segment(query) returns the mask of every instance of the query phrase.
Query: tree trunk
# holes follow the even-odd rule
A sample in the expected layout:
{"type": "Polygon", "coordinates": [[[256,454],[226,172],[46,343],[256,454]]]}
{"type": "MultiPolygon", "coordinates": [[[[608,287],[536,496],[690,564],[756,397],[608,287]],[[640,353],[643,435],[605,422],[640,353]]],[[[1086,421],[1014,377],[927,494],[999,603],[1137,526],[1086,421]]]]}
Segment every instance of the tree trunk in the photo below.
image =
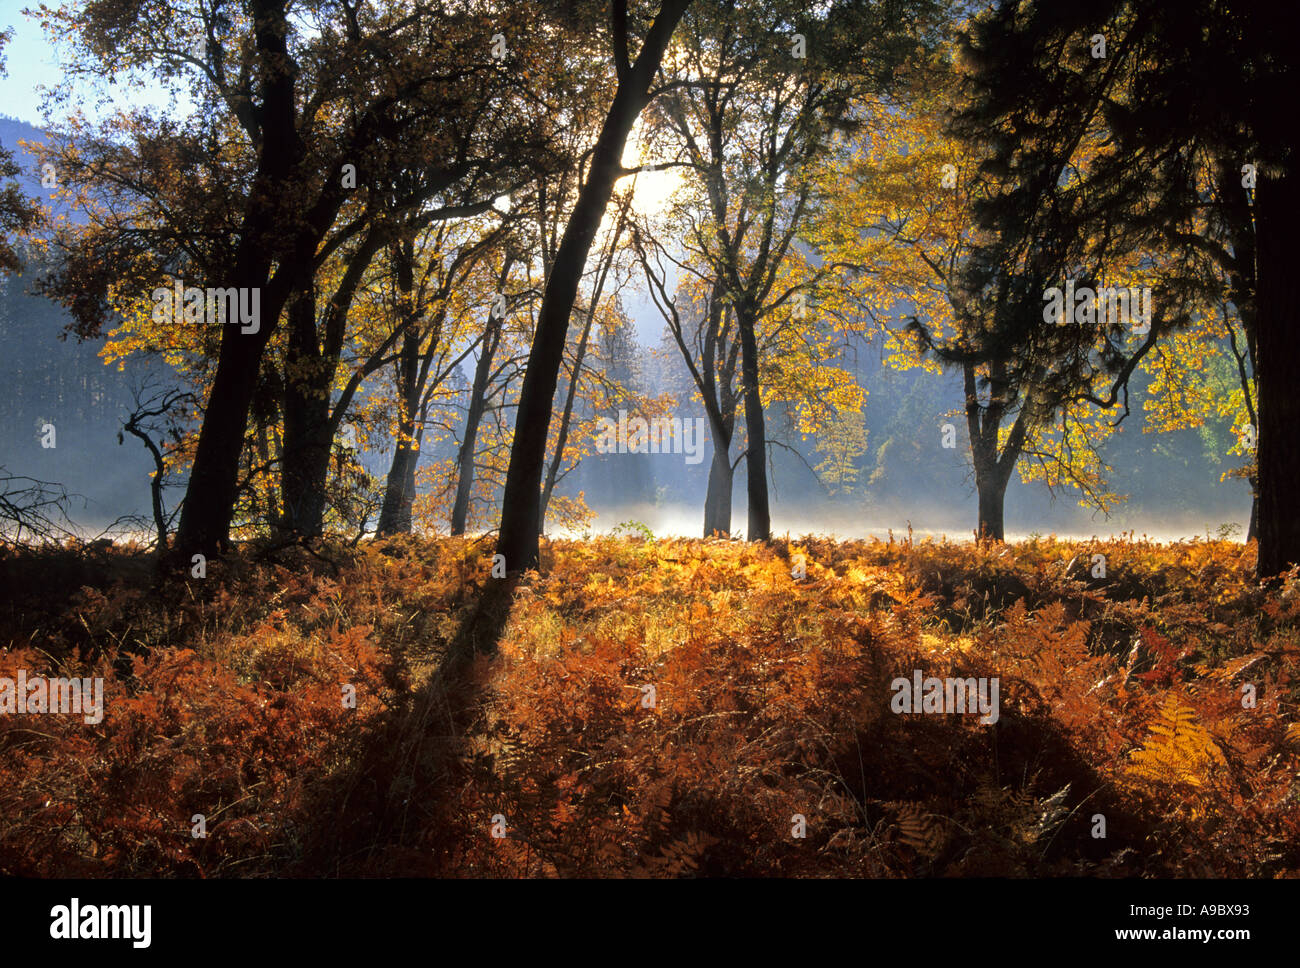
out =
{"type": "Polygon", "coordinates": [[[558,429],[556,446],[553,458],[546,472],[539,508],[539,534],[544,532],[547,512],[554,489],[558,481],[570,430],[575,400],[592,328],[608,274],[617,253],[617,247],[624,230],[632,196],[628,195],[618,214],[614,235],[608,250],[600,265],[597,279],[586,313],[586,321],[574,357],[574,362],[558,429]]]}
{"type": "MultiPolygon", "coordinates": [[[[255,428],[254,439],[255,452],[260,467],[269,468],[281,458],[278,447],[273,461],[270,422],[264,422],[256,413],[258,405],[256,397],[253,404],[255,428]]],[[[280,496],[276,487],[272,485],[267,496],[267,506],[258,508],[263,512],[260,519],[268,528],[272,528],[277,524],[280,505],[280,496]]]]}
{"type": "Polygon", "coordinates": [[[737,321],[741,342],[742,387],[746,424],[747,447],[746,456],[748,509],[747,514],[747,541],[768,541],[770,537],[770,512],[766,473],[766,444],[764,415],[759,388],[758,367],[758,353],[752,307],[742,305],[737,307],[737,321]]]}
{"type": "Polygon", "coordinates": [[[282,464],[283,530],[304,537],[320,537],[324,527],[325,493],[334,428],[331,421],[329,386],[333,369],[321,356],[317,335],[316,302],[313,284],[305,279],[288,308],[289,343],[284,384],[284,439],[282,464]]]}
{"type": "Polygon", "coordinates": [[[415,490],[415,474],[419,460],[419,451],[414,442],[414,425],[410,422],[402,427],[402,440],[397,446],[387,479],[384,499],[377,527],[377,536],[387,536],[412,533],[412,509],[415,490]]]}
{"type": "Polygon", "coordinates": [[[419,406],[420,386],[420,352],[422,335],[416,331],[416,322],[419,312],[414,300],[414,239],[408,237],[392,247],[392,256],[397,284],[402,342],[397,357],[397,388],[400,410],[396,449],[387,479],[385,493],[377,527],[377,535],[410,534],[415,472],[419,461],[419,443],[416,437],[416,411],[419,406]]]}
{"type": "Polygon", "coordinates": [[[466,425],[457,460],[458,471],[457,490],[451,517],[451,534],[455,536],[465,534],[475,473],[475,458],[478,430],[486,408],[486,393],[494,356],[499,344],[503,320],[493,317],[489,322],[489,331],[484,338],[472,385],[467,412],[466,425]]]}
{"type": "Polygon", "coordinates": [[[1004,523],[1004,511],[1005,495],[1009,479],[999,474],[996,469],[990,469],[982,473],[976,468],[976,483],[978,498],[978,523],[977,532],[980,540],[1005,541],[1004,523]]]}
{"type": "Polygon", "coordinates": [[[282,207],[304,151],[296,125],[296,65],[288,51],[287,4],[282,0],[255,0],[251,5],[263,95],[260,119],[265,135],[230,280],[236,287],[260,290],[258,331],[245,334],[236,324],[223,326],[220,354],[199,437],[174,548],[183,561],[193,554],[215,555],[226,547],[237,494],[239,467],[250,406],[257,383],[261,358],[283,310],[284,295],[269,291],[266,285],[276,253],[273,240],[282,227],[282,207]]]}
{"type": "MultiPolygon", "coordinates": [[[[1229,293],[1241,322],[1246,344],[1244,352],[1239,348],[1235,329],[1229,319],[1224,320],[1249,420],[1258,429],[1259,422],[1253,376],[1258,372],[1256,308],[1257,299],[1256,224],[1251,205],[1251,192],[1242,183],[1236,155],[1224,154],[1217,159],[1218,192],[1224,209],[1224,219],[1231,245],[1231,260],[1223,265],[1229,280],[1229,293]]],[[[1259,490],[1257,473],[1252,473],[1249,478],[1252,495],[1251,511],[1245,541],[1258,539],[1259,490]]]]}
{"type": "Polygon", "coordinates": [[[547,512],[554,489],[558,481],[571,426],[572,416],[583,361],[586,353],[590,331],[594,317],[595,302],[593,301],[575,356],[574,367],[570,379],[564,407],[561,413],[553,459],[547,469],[540,499],[538,519],[540,534],[544,531],[547,512]]]}
{"type": "Polygon", "coordinates": [[[377,535],[410,534],[416,470],[419,460],[419,443],[416,436],[416,414],[419,392],[418,381],[419,339],[408,330],[399,354],[398,381],[401,409],[395,453],[386,482],[385,494],[377,527],[377,535]]]}
{"type": "MultiPolygon", "coordinates": [[[[154,461],[155,471],[150,483],[151,505],[157,537],[156,550],[160,557],[166,557],[168,545],[168,532],[162,490],[165,481],[166,465],[161,451],[154,443],[145,430],[140,429],[136,421],[141,418],[142,407],[124,424],[124,429],[141,440],[154,461]]],[[[163,410],[168,402],[164,400],[163,410]]]]}
{"type": "MultiPolygon", "coordinates": [[[[284,456],[282,466],[284,509],[281,526],[285,530],[309,538],[323,534],[327,484],[334,437],[354,391],[351,387],[345,389],[335,409],[331,407],[331,389],[345,341],[346,321],[358,288],[386,234],[373,230],[351,255],[341,282],[319,315],[314,281],[306,262],[296,283],[298,292],[288,308],[289,348],[284,382],[284,456]]],[[[409,293],[410,244],[398,248],[405,256],[409,293]]],[[[406,320],[409,327],[413,315],[408,311],[406,320]]]]}
{"type": "Polygon", "coordinates": [[[1257,302],[1256,306],[1258,413],[1258,547],[1257,576],[1263,578],[1274,576],[1300,561],[1300,517],[1295,510],[1295,489],[1300,477],[1300,398],[1292,382],[1300,371],[1300,321],[1296,317],[1297,300],[1295,267],[1300,258],[1295,226],[1300,216],[1300,178],[1292,172],[1277,178],[1261,175],[1257,193],[1257,302]]]}
{"type": "Polygon", "coordinates": [[[474,459],[478,424],[481,419],[481,408],[476,415],[472,407],[467,417],[465,436],[458,454],[458,471],[457,490],[451,517],[450,533],[455,537],[466,533],[469,507],[475,474],[474,459]]]}
{"type": "Polygon", "coordinates": [[[226,548],[237,495],[239,468],[249,410],[258,378],[259,364],[272,328],[264,318],[258,333],[242,334],[237,326],[226,326],[223,331],[218,364],[207,403],[174,546],[177,554],[187,559],[194,554],[216,555],[226,548]]]}
{"type": "Polygon", "coordinates": [[[979,399],[975,363],[967,362],[962,365],[967,425],[978,500],[977,541],[1005,541],[1004,516],[1005,493],[1016,464],[1023,450],[1030,426],[1030,416],[1039,410],[1038,400],[1032,391],[1022,400],[1019,412],[999,450],[999,430],[1015,394],[1005,381],[1002,365],[995,363],[991,368],[988,404],[981,404],[979,399]]]}
{"type": "Polygon", "coordinates": [[[714,451],[709,474],[704,513],[704,537],[729,536],[731,528],[734,469],[729,457],[729,441],[725,441],[714,431],[714,451]]]}
{"type": "MultiPolygon", "coordinates": [[[[633,64],[625,64],[625,39],[615,35],[615,61],[620,63],[618,88],[591,156],[587,177],[566,228],[548,277],[519,400],[510,461],[503,497],[503,509],[496,551],[504,556],[507,571],[521,571],[536,567],[539,559],[539,531],[540,491],[550,418],[571,314],[588,254],[621,170],[621,158],[629,133],[649,99],[649,89],[671,35],[691,0],[664,0],[633,64]]],[[[615,0],[615,22],[626,26],[626,2],[615,0]]]]}

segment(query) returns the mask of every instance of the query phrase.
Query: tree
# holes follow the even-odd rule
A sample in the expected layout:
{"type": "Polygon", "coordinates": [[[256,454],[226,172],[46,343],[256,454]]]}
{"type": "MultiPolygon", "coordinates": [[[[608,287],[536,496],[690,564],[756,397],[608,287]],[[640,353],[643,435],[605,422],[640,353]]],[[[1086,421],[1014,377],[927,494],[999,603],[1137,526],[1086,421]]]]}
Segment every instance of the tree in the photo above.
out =
{"type": "Polygon", "coordinates": [[[521,293],[510,291],[511,274],[517,260],[513,251],[508,248],[502,255],[495,293],[487,316],[467,400],[465,421],[455,463],[455,491],[450,517],[450,530],[453,535],[464,534],[468,526],[476,481],[480,481],[480,436],[485,418],[489,412],[499,413],[504,409],[499,403],[513,377],[517,377],[520,361],[512,354],[503,359],[498,358],[500,350],[511,343],[507,320],[517,314],[521,293]]]}
{"type": "MultiPolygon", "coordinates": [[[[456,491],[451,513],[452,534],[465,533],[474,492],[480,491],[480,502],[496,506],[496,500],[486,496],[496,485],[480,478],[480,469],[495,473],[500,442],[497,431],[507,430],[503,419],[510,393],[503,380],[515,376],[524,362],[513,354],[497,363],[496,353],[514,332],[505,325],[507,315],[526,328],[529,341],[536,332],[537,298],[531,279],[549,280],[567,220],[582,187],[586,163],[592,154],[611,95],[611,82],[596,56],[588,58],[585,44],[571,60],[572,69],[558,76],[562,82],[546,92],[547,109],[541,112],[540,123],[546,127],[555,146],[555,163],[536,177],[512,204],[512,235],[496,291],[507,304],[489,315],[488,326],[472,379],[460,449],[456,462],[456,491]],[[491,412],[495,419],[491,441],[484,452],[482,469],[478,449],[482,421],[491,412]],[[508,284],[516,264],[528,281],[523,287],[508,284]],[[517,311],[526,304],[527,314],[517,311]]],[[[566,449],[561,442],[556,459],[548,465],[538,516],[538,528],[544,525],[547,507],[566,449]]],[[[595,12],[595,7],[571,7],[567,27],[576,36],[589,36],[583,19],[595,12]]],[[[548,435],[562,442],[568,435],[569,420],[563,416],[557,429],[548,426],[548,435]]]]}
{"type": "MultiPolygon", "coordinates": [[[[1135,349],[1129,321],[1109,326],[1105,318],[1077,326],[1074,318],[1047,325],[1041,294],[1077,266],[1090,263],[1081,280],[1130,282],[1138,263],[1096,262],[1085,244],[1006,265],[997,283],[1026,297],[1014,306],[967,291],[965,278],[980,243],[989,244],[971,225],[973,207],[998,184],[977,177],[972,159],[977,149],[943,133],[945,106],[960,103],[949,52],[942,52],[912,74],[901,99],[862,101],[857,111],[865,132],[819,172],[820,205],[812,236],[841,281],[824,304],[827,311],[848,317],[864,317],[884,340],[888,363],[898,370],[956,368],[962,377],[964,426],[978,495],[977,533],[995,541],[1005,538],[1004,497],[1012,474],[1078,490],[1081,504],[1108,512],[1119,498],[1109,489],[1101,446],[1115,428],[1098,402],[1110,387],[1111,370],[1126,363],[1135,349]]],[[[1077,169],[1090,164],[1097,151],[1091,139],[1070,160],[1077,169]]]]}
{"type": "Polygon", "coordinates": [[[520,571],[536,567],[539,558],[540,492],[551,413],[571,315],[586,261],[617,180],[625,173],[621,161],[627,139],[639,115],[655,94],[651,87],[671,37],[691,0],[661,0],[648,26],[634,60],[629,46],[630,22],[628,0],[612,0],[609,37],[618,84],[593,150],[586,174],[547,278],[537,326],[520,395],[510,461],[505,486],[497,552],[503,555],[509,570],[520,571]]]}
{"type": "Polygon", "coordinates": [[[768,540],[771,528],[766,466],[768,445],[761,386],[758,330],[763,317],[785,305],[800,289],[815,285],[818,272],[786,289],[776,285],[808,209],[812,185],[807,173],[831,148],[832,133],[853,126],[848,111],[857,92],[887,88],[898,65],[922,43],[914,30],[930,9],[925,2],[888,7],[849,2],[827,4],[815,12],[783,2],[730,5],[721,11],[698,9],[687,19],[682,38],[683,58],[701,82],[672,89],[657,105],[703,191],[703,211],[689,220],[688,243],[706,260],[735,319],[740,353],[741,385],[746,431],[748,540],[768,540]]]}
{"type": "MultiPolygon", "coordinates": [[[[168,536],[172,517],[166,513],[163,494],[169,472],[169,457],[183,445],[180,427],[186,417],[186,407],[194,405],[193,395],[181,389],[160,387],[155,381],[136,388],[134,395],[134,406],[122,429],[141,441],[151,456],[154,466],[150,481],[151,507],[156,536],[156,547],[159,553],[165,553],[168,546],[168,536]],[[155,436],[160,437],[162,442],[155,441],[155,436]]],[[[123,433],[118,433],[118,444],[124,443],[123,433]]]]}
{"type": "Polygon", "coordinates": [[[1171,334],[1143,360],[1142,371],[1152,376],[1143,405],[1147,418],[1144,432],[1166,432],[1195,429],[1205,433],[1211,425],[1225,422],[1235,440],[1227,452],[1244,458],[1243,463],[1222,473],[1221,480],[1231,477],[1245,479],[1252,489],[1251,511],[1246,533],[1246,541],[1258,539],[1257,469],[1255,459],[1255,429],[1258,425],[1255,379],[1255,345],[1245,332],[1237,306],[1230,300],[1224,287],[1224,297],[1214,310],[1201,313],[1188,329],[1171,334]]]}
{"type": "MultiPolygon", "coordinates": [[[[1295,85],[1296,59],[1283,11],[1248,3],[1198,0],[1172,8],[1155,0],[1090,0],[1081,4],[1000,3],[974,20],[964,51],[972,66],[971,104],[959,126],[985,139],[992,149],[985,165],[1015,185],[976,212],[981,224],[996,230],[1002,253],[1042,234],[1046,201],[1057,205],[1051,183],[1085,129],[1100,122],[1113,138],[1112,150],[1076,189],[1073,208],[1052,210],[1054,232],[1106,234],[1106,246],[1116,252],[1170,246],[1183,260],[1185,286],[1197,287],[1196,260],[1207,253],[1230,279],[1230,293],[1255,354],[1258,413],[1258,574],[1267,578],[1300,561],[1300,520],[1293,512],[1293,486],[1300,473],[1300,404],[1288,383],[1300,362],[1290,278],[1296,255],[1294,224],[1300,205],[1288,100],[1295,85]],[[1203,192],[1201,160],[1208,158],[1219,175],[1220,192],[1203,192]]],[[[991,267],[1001,256],[991,250],[982,261],[991,267]]]]}
{"type": "Polygon", "coordinates": [[[18,545],[35,538],[52,543],[74,535],[73,526],[68,516],[71,496],[62,485],[25,476],[12,474],[0,464],[0,541],[18,545]]]}
{"type": "MultiPolygon", "coordinates": [[[[759,402],[764,412],[776,405],[783,409],[791,430],[806,440],[813,435],[825,459],[812,471],[824,483],[847,487],[856,473],[849,467],[865,446],[862,410],[865,394],[849,371],[837,363],[841,354],[841,334],[829,322],[830,317],[809,309],[803,296],[814,289],[812,280],[821,275],[794,251],[783,259],[770,291],[782,294],[768,303],[758,318],[754,338],[758,369],[759,402]]],[[[743,391],[738,379],[741,347],[734,306],[709,259],[688,243],[682,258],[675,258],[644,228],[637,228],[634,244],[652,301],[664,319],[675,350],[685,364],[694,393],[704,408],[713,446],[704,510],[704,537],[731,533],[733,474],[752,446],[746,414],[744,444],[734,461],[730,455],[743,391]],[[668,278],[675,269],[680,281],[675,294],[670,296],[668,278]]],[[[767,432],[765,418],[762,437],[767,446],[793,447],[767,432]]]]}
{"type": "Polygon", "coordinates": [[[479,310],[491,314],[494,298],[479,270],[505,235],[503,227],[458,226],[442,223],[435,230],[404,238],[391,246],[393,297],[390,301],[401,338],[393,360],[396,394],[395,449],[377,529],[380,536],[411,532],[416,470],[434,396],[461,362],[493,335],[494,326],[490,318],[485,328],[476,321],[479,310]]]}
{"type": "MultiPolygon", "coordinates": [[[[329,430],[321,387],[329,385],[340,305],[316,313],[316,275],[338,251],[364,262],[383,240],[374,230],[381,215],[435,209],[444,216],[484,209],[547,153],[532,137],[531,101],[519,87],[529,72],[492,58],[492,36],[518,22],[536,23],[536,11],[524,3],[503,10],[484,4],[469,14],[408,2],[358,9],[332,3],[249,0],[237,6],[173,0],[125,0],[121,3],[71,4],[45,15],[78,44],[75,71],[111,78],[139,70],[187,88],[198,110],[184,125],[157,123],[138,114],[114,123],[127,142],[85,139],[65,145],[56,158],[63,178],[104,202],[97,225],[64,233],[67,262],[48,290],[70,306],[83,331],[96,331],[104,318],[107,291],[114,286],[149,292],[163,274],[189,274],[191,283],[259,295],[259,318],[255,327],[224,326],[175,546],[183,553],[218,551],[228,540],[249,413],[262,373],[263,356],[288,308],[290,373],[285,381],[283,471],[289,492],[282,496],[313,531],[329,430]],[[406,169],[422,174],[411,193],[392,202],[386,173],[406,169]]],[[[555,46],[538,38],[534,51],[553,59],[555,46]]]]}
{"type": "MultiPolygon", "coordinates": [[[[40,211],[34,200],[24,195],[16,181],[0,182],[0,273],[13,273],[19,271],[21,262],[10,233],[25,236],[35,230],[41,221],[40,211]]],[[[21,172],[9,150],[0,147],[0,179],[10,179],[21,172]]],[[[6,77],[4,49],[13,34],[10,30],[0,31],[0,78],[6,77]]]]}
{"type": "MultiPolygon", "coordinates": [[[[724,296],[721,284],[714,280],[691,279],[679,288],[676,298],[668,296],[667,270],[659,259],[652,260],[643,241],[638,237],[637,250],[652,297],[687,368],[706,413],[713,450],[705,498],[703,537],[731,536],[734,468],[742,457],[730,458],[741,394],[737,378],[740,344],[735,337],[734,312],[724,296]]],[[[666,257],[661,248],[658,255],[666,257]]]]}
{"type": "Polygon", "coordinates": [[[620,254],[620,244],[627,228],[633,195],[630,191],[620,201],[614,219],[613,230],[593,268],[591,291],[581,310],[584,322],[573,351],[563,403],[551,448],[552,456],[547,466],[540,499],[539,526],[544,530],[548,510],[557,484],[577,467],[581,459],[581,449],[570,445],[575,409],[587,369],[587,361],[593,328],[602,308],[602,300],[610,274],[620,254]]]}

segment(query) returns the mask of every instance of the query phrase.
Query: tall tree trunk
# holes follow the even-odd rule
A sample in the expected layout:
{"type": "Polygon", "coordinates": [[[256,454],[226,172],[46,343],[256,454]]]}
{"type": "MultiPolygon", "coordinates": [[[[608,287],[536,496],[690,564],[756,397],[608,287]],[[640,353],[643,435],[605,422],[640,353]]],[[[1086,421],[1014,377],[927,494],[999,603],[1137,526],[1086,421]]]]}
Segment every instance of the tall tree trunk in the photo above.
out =
{"type": "MultiPolygon", "coordinates": [[[[563,461],[564,450],[567,445],[577,384],[580,374],[582,356],[585,354],[587,332],[584,331],[564,407],[561,413],[557,436],[556,448],[551,461],[546,470],[539,502],[538,520],[539,536],[544,532],[547,512],[563,461]]],[[[589,330],[590,320],[587,325],[589,330]]]]}
{"type": "MultiPolygon", "coordinates": [[[[350,256],[340,284],[319,315],[314,280],[305,267],[297,282],[297,293],[288,308],[289,349],[284,380],[284,455],[282,466],[284,500],[283,529],[307,538],[323,534],[327,484],[334,438],[355,389],[349,382],[335,408],[331,409],[331,389],[345,341],[346,321],[358,288],[386,234],[373,230],[350,256]]],[[[404,250],[409,283],[411,252],[409,244],[404,250]]],[[[409,326],[413,320],[413,312],[405,315],[409,326]]]]}
{"type": "Polygon", "coordinates": [[[304,279],[288,308],[289,345],[284,384],[284,438],[281,481],[284,514],[281,525],[286,532],[305,537],[318,537],[323,533],[326,485],[334,428],[331,419],[329,391],[333,368],[322,358],[317,335],[316,303],[314,287],[310,281],[304,279]]]}
{"type": "MultiPolygon", "coordinates": [[[[271,429],[256,413],[257,405],[256,399],[253,405],[256,430],[254,436],[255,453],[260,466],[270,467],[279,460],[278,451],[273,461],[272,452],[271,429]]],[[[272,485],[267,496],[267,505],[264,510],[265,515],[263,521],[267,527],[273,527],[277,524],[280,505],[278,489],[272,485]]]]}
{"type": "Polygon", "coordinates": [[[616,256],[618,243],[623,233],[632,198],[629,193],[619,211],[614,233],[607,252],[600,262],[598,275],[586,313],[586,321],[575,353],[573,369],[570,378],[557,434],[557,442],[553,458],[546,472],[539,508],[539,533],[544,532],[547,510],[563,464],[564,452],[569,435],[573,411],[591,331],[607,277],[616,256]]]}
{"type": "Polygon", "coordinates": [[[725,290],[722,282],[715,278],[704,323],[700,369],[696,368],[681,330],[680,318],[674,309],[670,315],[670,327],[701,395],[709,425],[713,449],[704,508],[704,538],[719,534],[730,537],[731,529],[734,466],[730,457],[731,443],[734,437],[737,397],[733,388],[738,345],[734,339],[728,346],[728,308],[723,299],[725,290]]]}
{"type": "MultiPolygon", "coordinates": [[[[1244,350],[1238,343],[1236,331],[1230,319],[1224,319],[1249,421],[1257,430],[1259,421],[1253,377],[1258,372],[1257,353],[1257,275],[1256,224],[1249,191],[1242,183],[1236,155],[1224,153],[1217,161],[1218,190],[1224,209],[1224,218],[1231,243],[1232,260],[1222,267],[1228,272],[1230,296],[1241,322],[1245,337],[1244,350]]],[[[1252,496],[1251,512],[1246,535],[1246,542],[1258,539],[1259,498],[1258,473],[1252,473],[1249,478],[1252,496]]]]}
{"type": "Polygon", "coordinates": [[[586,259],[622,168],[621,159],[628,135],[649,100],[649,89],[669,41],[690,0],[664,0],[633,64],[627,64],[626,36],[627,12],[625,0],[614,0],[615,60],[618,65],[619,85],[591,156],[588,174],[566,228],[546,285],[519,401],[497,546],[510,572],[536,567],[539,557],[540,490],[550,420],[569,323],[586,259]]]}
{"type": "Polygon", "coordinates": [[[575,360],[558,429],[555,452],[547,470],[540,499],[538,520],[540,529],[544,529],[548,507],[562,467],[565,448],[568,440],[578,384],[581,376],[581,370],[587,349],[589,335],[594,318],[595,300],[593,300],[582,335],[575,353],[575,360]]]}
{"type": "Polygon", "coordinates": [[[417,379],[419,339],[409,333],[404,338],[399,360],[399,385],[402,411],[399,423],[397,444],[386,482],[385,493],[377,527],[377,535],[410,534],[416,470],[419,462],[419,443],[416,437],[416,410],[419,404],[417,379]]]}
{"type": "Polygon", "coordinates": [[[387,479],[384,498],[377,526],[377,535],[410,534],[415,472],[419,459],[419,444],[416,438],[416,411],[419,405],[420,388],[419,383],[421,336],[416,329],[418,309],[414,302],[414,238],[406,238],[391,247],[399,302],[399,324],[402,334],[401,346],[398,353],[397,384],[400,412],[396,449],[387,479]]]}
{"type": "Polygon", "coordinates": [[[978,497],[978,519],[977,532],[981,540],[1005,541],[1004,521],[1004,507],[1008,478],[1000,474],[996,467],[986,468],[982,473],[977,463],[976,470],[976,485],[978,497]]]}
{"type": "Polygon", "coordinates": [[[387,536],[411,533],[413,500],[415,492],[415,474],[419,460],[419,451],[414,438],[414,422],[408,422],[402,428],[402,440],[398,445],[387,477],[385,493],[377,527],[377,536],[387,536]]]}
{"type": "Polygon", "coordinates": [[[714,428],[713,458],[710,467],[704,513],[704,538],[716,535],[729,536],[731,531],[732,501],[734,470],[729,453],[730,439],[724,437],[714,428]]]}
{"type": "Polygon", "coordinates": [[[475,458],[478,432],[486,407],[486,395],[495,353],[500,341],[503,320],[494,316],[489,321],[489,329],[484,337],[471,388],[467,410],[466,425],[457,457],[458,474],[456,495],[451,516],[451,535],[463,535],[466,530],[470,503],[475,474],[475,458]]]}
{"type": "Polygon", "coordinates": [[[467,423],[462,443],[458,453],[457,465],[458,469],[457,489],[451,517],[450,532],[453,536],[463,535],[467,529],[468,515],[475,474],[474,462],[478,428],[483,412],[483,408],[481,398],[477,409],[473,398],[467,414],[467,423]]]}
{"type": "Polygon", "coordinates": [[[1261,578],[1274,576],[1300,560],[1300,514],[1295,513],[1296,487],[1300,479],[1300,399],[1292,382],[1300,369],[1300,322],[1297,318],[1297,291],[1295,267],[1300,260],[1300,244],[1294,230],[1300,215],[1300,177],[1289,171],[1280,177],[1260,176],[1257,194],[1257,375],[1259,424],[1257,442],[1259,486],[1257,575],[1261,578]]]}
{"type": "Polygon", "coordinates": [[[747,486],[747,541],[766,541],[770,539],[770,512],[766,470],[766,445],[765,422],[759,386],[757,341],[754,329],[753,307],[743,303],[737,309],[737,323],[741,340],[742,391],[745,411],[747,446],[746,454],[747,486]]]}
{"type": "Polygon", "coordinates": [[[262,77],[263,103],[258,114],[265,134],[230,281],[238,289],[260,290],[258,331],[246,333],[237,325],[223,325],[220,354],[195,453],[174,548],[183,560],[194,554],[215,555],[226,547],[237,494],[239,467],[250,406],[258,379],[260,362],[283,308],[284,296],[270,291],[266,285],[276,253],[272,240],[282,221],[281,209],[304,150],[296,126],[295,79],[297,68],[288,51],[287,3],[283,0],[254,0],[250,5],[255,25],[255,41],[262,77]]]}
{"type": "Polygon", "coordinates": [[[264,318],[258,333],[242,334],[237,326],[224,326],[217,368],[206,407],[176,537],[173,546],[177,554],[187,559],[194,554],[216,555],[226,548],[237,495],[239,468],[249,410],[258,378],[259,364],[271,330],[269,320],[264,318]]]}
{"type": "Polygon", "coordinates": [[[1007,437],[999,451],[999,433],[1003,419],[1014,402],[1014,391],[1005,383],[1003,365],[994,362],[990,370],[990,391],[987,405],[981,404],[977,390],[976,365],[967,361],[963,366],[966,417],[978,499],[978,515],[976,535],[979,540],[1005,541],[1004,516],[1005,495],[1012,473],[1024,447],[1032,415],[1038,411],[1038,402],[1032,391],[1025,396],[1007,437]]]}

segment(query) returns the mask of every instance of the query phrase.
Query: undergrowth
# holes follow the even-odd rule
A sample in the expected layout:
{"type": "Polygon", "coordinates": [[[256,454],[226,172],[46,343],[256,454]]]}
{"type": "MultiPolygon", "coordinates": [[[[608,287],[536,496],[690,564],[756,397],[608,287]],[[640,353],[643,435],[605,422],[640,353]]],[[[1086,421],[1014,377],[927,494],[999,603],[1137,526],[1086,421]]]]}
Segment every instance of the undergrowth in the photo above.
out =
{"type": "Polygon", "coordinates": [[[0,555],[0,676],[104,676],[105,717],[96,725],[72,715],[0,715],[0,873],[36,876],[1167,876],[1274,877],[1300,874],[1300,727],[1297,722],[1300,597],[1295,573],[1265,588],[1250,578],[1254,549],[1224,542],[1027,542],[1018,545],[780,540],[769,546],[628,536],[545,544],[542,569],[520,583],[496,654],[456,671],[442,661],[490,579],[491,546],[464,539],[375,541],[353,548],[239,550],[198,578],[159,581],[141,550],[18,549],[0,555]],[[974,715],[896,715],[890,683],[917,670],[932,677],[998,677],[1001,715],[986,726],[974,715]]]}

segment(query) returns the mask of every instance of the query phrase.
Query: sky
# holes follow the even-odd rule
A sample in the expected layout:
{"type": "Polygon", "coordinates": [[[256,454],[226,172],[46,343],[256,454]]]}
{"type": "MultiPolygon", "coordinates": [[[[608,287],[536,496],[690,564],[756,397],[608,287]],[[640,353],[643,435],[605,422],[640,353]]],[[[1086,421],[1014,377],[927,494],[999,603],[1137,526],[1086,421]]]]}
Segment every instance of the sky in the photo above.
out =
{"type": "MultiPolygon", "coordinates": [[[[63,81],[63,73],[59,52],[47,39],[37,17],[27,17],[21,11],[38,0],[0,0],[0,29],[12,29],[12,36],[5,50],[6,76],[0,80],[0,113],[39,126],[44,126],[42,87],[53,88],[63,81]]],[[[132,88],[130,103],[165,108],[175,100],[155,84],[147,84],[142,88],[132,88]]],[[[94,120],[110,112],[96,108],[93,101],[83,105],[86,115],[94,120]]]]}
{"type": "Polygon", "coordinates": [[[0,80],[0,112],[32,124],[41,124],[40,96],[36,89],[39,84],[52,85],[61,79],[62,74],[53,47],[46,42],[38,22],[24,17],[21,11],[29,0],[0,0],[0,29],[12,28],[12,36],[5,50],[7,76],[0,80]]]}

